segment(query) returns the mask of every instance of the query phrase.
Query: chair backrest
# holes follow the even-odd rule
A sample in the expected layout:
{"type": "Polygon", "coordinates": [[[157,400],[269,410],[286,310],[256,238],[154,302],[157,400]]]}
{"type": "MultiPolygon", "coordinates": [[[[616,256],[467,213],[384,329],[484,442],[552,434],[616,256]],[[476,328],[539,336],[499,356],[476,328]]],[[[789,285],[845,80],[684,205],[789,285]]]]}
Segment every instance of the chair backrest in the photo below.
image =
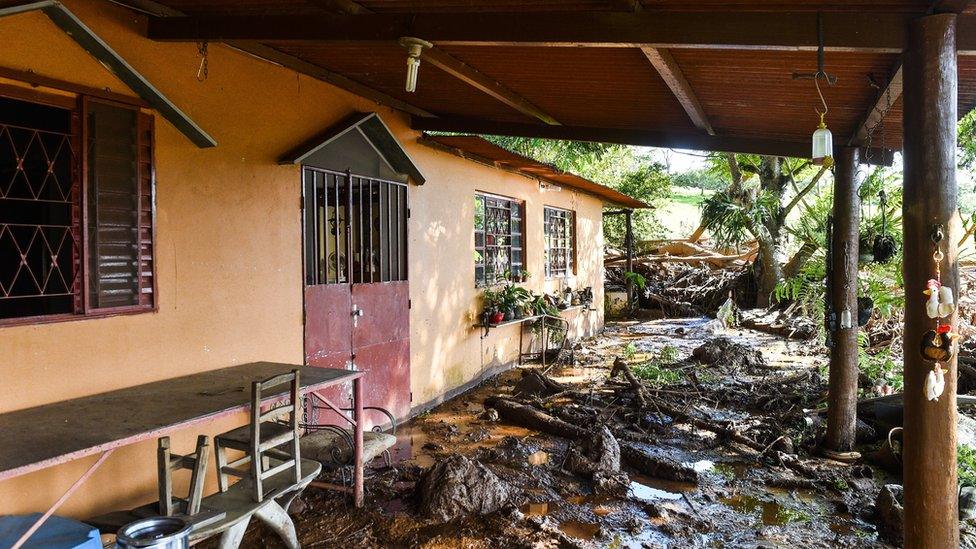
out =
{"type": "Polygon", "coordinates": [[[293,471],[295,484],[301,480],[301,465],[299,441],[302,399],[300,393],[300,370],[296,369],[288,373],[278,375],[252,384],[251,429],[251,470],[256,491],[255,495],[258,502],[263,500],[263,480],[289,469],[293,471]],[[262,396],[286,384],[290,387],[283,400],[275,404],[265,412],[261,410],[262,396]],[[261,425],[268,423],[287,424],[288,432],[263,438],[261,425]],[[290,446],[286,451],[278,449],[286,444],[290,446]],[[274,465],[269,464],[271,460],[277,461],[274,465]],[[287,422],[281,420],[287,416],[287,422]]]}
{"type": "Polygon", "coordinates": [[[210,447],[208,437],[204,435],[199,435],[197,441],[195,452],[189,455],[176,455],[171,452],[169,437],[161,437],[158,442],[157,457],[159,497],[159,513],[164,516],[171,516],[175,514],[195,515],[199,512],[205,483],[206,467],[209,457],[210,447]],[[182,469],[191,469],[191,476],[186,499],[176,498],[177,502],[183,505],[175,507],[172,489],[172,472],[182,469]]]}

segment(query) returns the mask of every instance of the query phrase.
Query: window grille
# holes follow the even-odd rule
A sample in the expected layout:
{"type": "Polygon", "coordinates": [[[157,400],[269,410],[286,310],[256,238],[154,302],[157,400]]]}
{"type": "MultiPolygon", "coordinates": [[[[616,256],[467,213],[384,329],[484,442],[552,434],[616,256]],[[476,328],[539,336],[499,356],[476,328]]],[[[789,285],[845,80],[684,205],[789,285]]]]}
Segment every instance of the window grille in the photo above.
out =
{"type": "Polygon", "coordinates": [[[132,108],[82,99],[77,110],[0,97],[0,322],[18,322],[150,308],[154,307],[153,256],[153,221],[152,118],[132,108]]]}
{"type": "Polygon", "coordinates": [[[551,207],[544,207],[545,268],[545,274],[547,278],[561,277],[573,274],[575,270],[575,212],[551,207]]]}
{"type": "Polygon", "coordinates": [[[365,177],[305,166],[303,170],[304,192],[306,285],[324,284],[373,283],[407,280],[407,188],[405,183],[365,177]]]}
{"type": "Polygon", "coordinates": [[[521,278],[524,267],[524,244],[523,240],[524,228],[524,203],[512,199],[477,193],[475,197],[475,222],[474,226],[475,244],[475,277],[477,286],[484,286],[494,284],[504,279],[507,273],[515,280],[521,278]]]}

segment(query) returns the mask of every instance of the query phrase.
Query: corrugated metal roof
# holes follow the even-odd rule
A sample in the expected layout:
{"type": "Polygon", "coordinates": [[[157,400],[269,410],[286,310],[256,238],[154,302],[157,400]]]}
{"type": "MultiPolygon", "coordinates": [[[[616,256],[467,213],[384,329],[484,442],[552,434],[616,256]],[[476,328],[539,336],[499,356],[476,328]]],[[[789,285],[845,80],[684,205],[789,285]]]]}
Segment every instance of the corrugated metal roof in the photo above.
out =
{"type": "Polygon", "coordinates": [[[637,209],[651,207],[645,203],[609,187],[592,181],[572,173],[562,171],[552,166],[508,150],[492,143],[479,136],[471,135],[455,135],[451,136],[425,135],[421,141],[447,149],[460,156],[498,167],[518,172],[526,176],[582,191],[600,198],[609,203],[619,206],[637,209]]]}

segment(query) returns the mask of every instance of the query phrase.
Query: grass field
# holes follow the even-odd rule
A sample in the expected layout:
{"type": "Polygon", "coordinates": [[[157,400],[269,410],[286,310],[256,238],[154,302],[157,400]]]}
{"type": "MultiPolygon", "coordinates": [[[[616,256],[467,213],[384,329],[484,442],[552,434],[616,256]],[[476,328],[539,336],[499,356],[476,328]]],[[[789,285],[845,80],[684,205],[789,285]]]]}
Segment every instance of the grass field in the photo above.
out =
{"type": "Polygon", "coordinates": [[[698,227],[700,220],[700,203],[714,192],[706,190],[703,195],[701,190],[697,188],[681,187],[672,187],[672,200],[658,210],[659,217],[666,230],[666,238],[677,238],[686,237],[698,227]]]}

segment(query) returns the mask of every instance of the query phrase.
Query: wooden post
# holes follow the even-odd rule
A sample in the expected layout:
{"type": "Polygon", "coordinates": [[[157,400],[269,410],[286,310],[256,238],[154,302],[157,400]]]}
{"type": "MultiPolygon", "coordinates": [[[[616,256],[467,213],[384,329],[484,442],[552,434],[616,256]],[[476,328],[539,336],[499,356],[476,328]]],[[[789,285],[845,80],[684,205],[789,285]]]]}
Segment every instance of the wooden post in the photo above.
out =
{"type": "MultiPolygon", "coordinates": [[[[905,261],[903,267],[906,300],[904,338],[904,428],[903,471],[905,494],[905,549],[959,547],[958,502],[956,466],[956,358],[942,365],[947,369],[944,394],[936,401],[928,401],[923,394],[925,380],[934,365],[922,359],[919,348],[923,333],[936,328],[936,321],[926,317],[924,292],[927,279],[935,278],[933,229],[940,224],[946,228],[941,244],[946,255],[941,268],[943,284],[958,292],[957,244],[962,229],[955,224],[957,186],[955,181],[957,113],[956,15],[938,14],[914,20],[908,24],[908,43],[904,58],[904,194],[903,217],[905,261]]],[[[957,325],[956,313],[944,321],[957,325]]]]}
{"type": "Polygon", "coordinates": [[[858,274],[859,213],[860,203],[857,177],[858,153],[855,147],[839,147],[835,152],[836,165],[833,204],[833,225],[831,245],[831,268],[829,275],[830,301],[833,314],[829,375],[829,403],[825,449],[832,452],[852,452],[855,442],[855,434],[858,374],[857,278],[858,274]]]}
{"type": "MultiPolygon", "coordinates": [[[[626,219],[625,242],[627,258],[626,261],[626,272],[630,273],[633,272],[634,249],[633,232],[632,217],[633,211],[628,209],[624,211],[626,219]]],[[[628,277],[626,281],[626,286],[629,311],[634,309],[634,286],[632,278],[628,277]]]]}

